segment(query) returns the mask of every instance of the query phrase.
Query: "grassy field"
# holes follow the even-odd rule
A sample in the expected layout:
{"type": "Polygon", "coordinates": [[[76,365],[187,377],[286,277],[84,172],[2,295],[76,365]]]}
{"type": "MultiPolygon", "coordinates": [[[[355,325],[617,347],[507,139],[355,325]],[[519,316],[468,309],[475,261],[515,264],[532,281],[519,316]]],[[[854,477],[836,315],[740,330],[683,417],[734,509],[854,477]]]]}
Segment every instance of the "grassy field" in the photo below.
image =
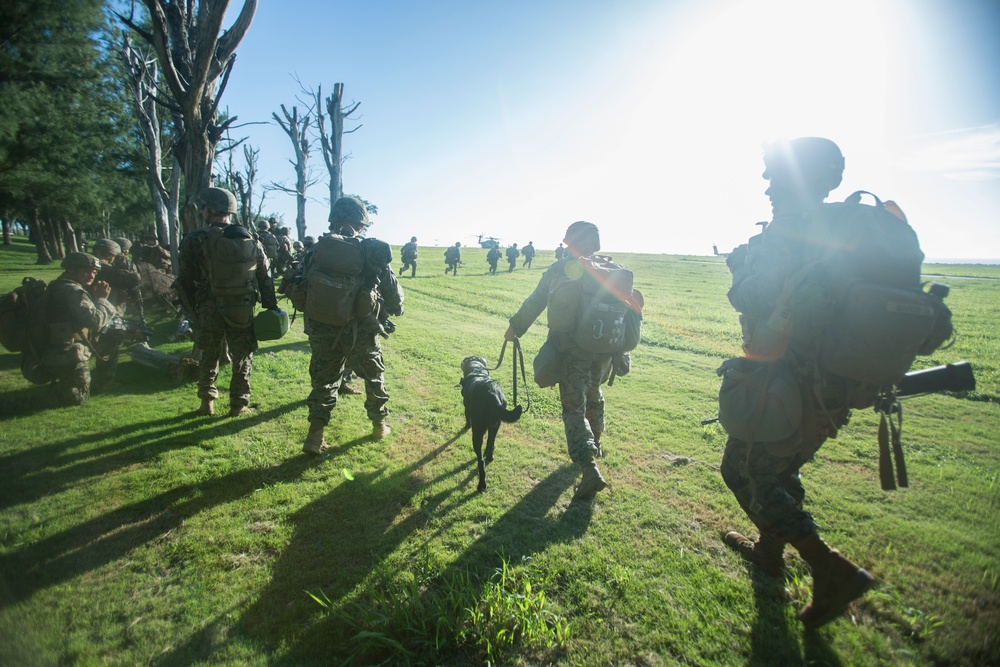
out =
{"type": "MultiPolygon", "coordinates": [[[[786,554],[791,576],[782,582],[747,568],[719,539],[727,529],[752,530],[718,473],[726,436],[719,426],[699,423],[715,414],[719,363],[739,351],[738,323],[725,297],[729,271],[717,258],[616,254],[634,272],[647,304],[643,342],[633,355],[633,372],[605,390],[608,420],[602,469],[611,486],[592,503],[569,502],[578,472],[567,460],[557,392],[530,387],[531,408],[518,423],[502,427],[486,494],[476,494],[476,469],[457,386],[460,359],[474,353],[496,362],[508,318],[534,286],[552,253],[540,252],[534,270],[488,275],[484,251],[466,248],[459,276],[444,276],[443,249],[422,248],[417,278],[403,278],[406,312],[384,345],[393,435],[373,444],[360,396],[342,398],[326,435],[333,449],[315,460],[299,452],[306,432],[309,348],[298,320],[287,337],[264,345],[254,358],[252,415],[237,419],[196,417],[196,389],[124,359],[118,374],[126,389],[94,396],[84,409],[34,408],[45,390],[21,379],[17,355],[0,352],[0,494],[0,664],[307,665],[313,664],[730,665],[983,665],[1000,663],[1000,488],[1000,341],[1000,267],[927,265],[926,277],[948,283],[959,336],[954,347],[918,361],[921,367],[968,358],[975,368],[979,388],[970,394],[907,398],[903,436],[911,486],[889,493],[879,489],[875,415],[864,410],[803,469],[808,503],[825,539],[875,575],[878,586],[838,621],[806,634],[794,616],[808,600],[811,577],[797,553],[786,554]]],[[[25,274],[52,280],[59,269],[34,267],[32,249],[20,238],[14,248],[0,248],[0,294],[14,288],[25,274]]],[[[161,315],[152,345],[181,353],[187,345],[166,342],[176,323],[161,315]]],[[[522,339],[529,360],[545,338],[542,320],[522,339]]],[[[510,366],[494,374],[511,394],[510,366]]]]}

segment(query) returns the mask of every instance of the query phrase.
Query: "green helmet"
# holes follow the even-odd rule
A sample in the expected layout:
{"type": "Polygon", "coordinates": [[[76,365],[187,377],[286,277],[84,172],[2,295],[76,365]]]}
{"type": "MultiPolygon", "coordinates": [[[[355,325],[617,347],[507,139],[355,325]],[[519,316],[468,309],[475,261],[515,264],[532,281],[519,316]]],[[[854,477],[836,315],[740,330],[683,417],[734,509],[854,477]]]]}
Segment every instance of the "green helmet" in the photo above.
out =
{"type": "Polygon", "coordinates": [[[128,252],[132,246],[132,242],[128,239],[123,237],[116,237],[111,240],[116,242],[120,247],[122,253],[128,252]]]}
{"type": "Polygon", "coordinates": [[[259,231],[266,231],[270,228],[267,222],[262,220],[257,223],[257,227],[259,231]]]}
{"type": "Polygon", "coordinates": [[[584,255],[596,252],[600,249],[600,239],[598,227],[594,224],[586,221],[578,221],[571,224],[567,230],[564,239],[567,245],[572,246],[577,253],[584,255]]]}
{"type": "Polygon", "coordinates": [[[802,137],[794,139],[773,142],[765,147],[763,158],[765,165],[764,178],[769,180],[776,179],[788,179],[795,183],[821,186],[830,192],[840,185],[845,165],[845,160],[838,146],[831,140],[819,137],[802,137]]]}
{"type": "Polygon", "coordinates": [[[222,188],[214,187],[210,187],[203,190],[199,198],[199,204],[203,207],[211,210],[229,214],[236,214],[238,211],[238,205],[235,197],[232,192],[222,188]]]}
{"type": "Polygon", "coordinates": [[[66,270],[70,270],[100,268],[101,264],[99,259],[91,254],[80,252],[71,252],[61,261],[61,267],[66,270]]]}
{"type": "Polygon", "coordinates": [[[92,247],[92,251],[93,255],[100,257],[109,255],[113,256],[117,256],[122,254],[121,246],[116,241],[105,238],[96,240],[92,247]]]}
{"type": "Polygon", "coordinates": [[[336,228],[344,224],[357,225],[364,227],[368,226],[370,222],[368,214],[362,202],[358,199],[354,197],[340,197],[334,202],[328,219],[331,224],[331,228],[336,228]]]}

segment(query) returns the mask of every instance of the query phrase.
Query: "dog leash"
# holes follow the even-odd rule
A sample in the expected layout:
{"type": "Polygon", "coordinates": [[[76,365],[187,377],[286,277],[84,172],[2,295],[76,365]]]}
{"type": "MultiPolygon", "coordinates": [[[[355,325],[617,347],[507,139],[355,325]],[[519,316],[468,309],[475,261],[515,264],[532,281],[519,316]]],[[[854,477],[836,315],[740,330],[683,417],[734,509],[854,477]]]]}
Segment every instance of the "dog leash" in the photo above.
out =
{"type": "MultiPolygon", "coordinates": [[[[527,389],[527,385],[523,351],[520,344],[519,338],[515,338],[513,342],[513,402],[516,407],[518,405],[517,394],[517,378],[518,362],[520,366],[526,401],[525,412],[529,411],[531,406],[530,395],[527,389]]],[[[504,358],[508,341],[505,339],[502,347],[497,365],[487,370],[491,371],[497,370],[502,365],[504,358]]]]}

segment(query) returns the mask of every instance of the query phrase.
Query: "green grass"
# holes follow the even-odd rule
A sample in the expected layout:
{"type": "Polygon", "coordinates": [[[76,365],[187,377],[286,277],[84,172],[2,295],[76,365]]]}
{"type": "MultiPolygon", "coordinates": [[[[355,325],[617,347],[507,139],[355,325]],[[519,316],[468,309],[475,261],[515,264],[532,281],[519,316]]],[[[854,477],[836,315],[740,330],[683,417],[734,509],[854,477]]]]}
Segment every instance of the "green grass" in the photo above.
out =
{"type": "MultiPolygon", "coordinates": [[[[16,355],[0,352],[0,404],[21,406],[0,418],[0,664],[269,664],[852,665],[978,665],[1000,663],[1000,491],[998,487],[1000,267],[927,265],[926,276],[949,284],[958,337],[953,347],[918,362],[920,367],[968,358],[980,382],[975,393],[906,399],[903,439],[912,486],[886,493],[878,486],[875,414],[863,411],[802,470],[809,507],[829,542],[877,576],[877,589],[820,632],[805,634],[794,616],[808,600],[812,577],[796,553],[786,555],[792,577],[781,583],[745,567],[719,540],[726,529],[752,529],[718,474],[725,433],[699,421],[715,415],[719,363],[739,350],[739,327],[725,297],[730,277],[721,259],[619,254],[636,275],[647,304],[643,344],[634,352],[632,373],[605,390],[608,420],[602,468],[611,485],[592,505],[569,502],[578,473],[567,459],[556,391],[529,387],[533,407],[515,424],[502,427],[486,494],[479,494],[469,433],[462,433],[459,360],[472,353],[496,360],[509,317],[534,286],[552,254],[539,252],[534,270],[488,275],[484,251],[465,249],[459,277],[445,276],[441,249],[423,249],[418,277],[403,278],[406,312],[385,347],[393,435],[373,444],[360,397],[343,398],[326,433],[334,448],[315,460],[299,453],[306,431],[309,348],[298,320],[287,337],[264,345],[254,359],[252,416],[236,419],[195,417],[196,389],[122,359],[123,392],[94,395],[86,408],[36,409],[44,390],[21,379],[16,355]]],[[[59,268],[35,267],[33,250],[21,239],[0,251],[0,294],[17,285],[25,274],[52,280],[59,268]]],[[[160,313],[153,345],[183,353],[185,344],[165,342],[175,323],[160,313]]],[[[544,339],[544,317],[522,339],[529,360],[544,339]]],[[[511,394],[510,366],[494,374],[511,394]]]]}

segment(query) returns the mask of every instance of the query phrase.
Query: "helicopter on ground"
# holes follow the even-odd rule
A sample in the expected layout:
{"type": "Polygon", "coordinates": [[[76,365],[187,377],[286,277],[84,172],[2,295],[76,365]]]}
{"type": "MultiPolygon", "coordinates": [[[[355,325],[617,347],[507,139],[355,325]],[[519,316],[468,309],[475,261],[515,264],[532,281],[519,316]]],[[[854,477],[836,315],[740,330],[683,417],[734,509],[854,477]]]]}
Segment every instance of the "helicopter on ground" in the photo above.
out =
{"type": "Polygon", "coordinates": [[[500,247],[500,239],[492,236],[486,236],[482,232],[478,236],[477,240],[481,247],[485,249],[498,248],[500,247]]]}

